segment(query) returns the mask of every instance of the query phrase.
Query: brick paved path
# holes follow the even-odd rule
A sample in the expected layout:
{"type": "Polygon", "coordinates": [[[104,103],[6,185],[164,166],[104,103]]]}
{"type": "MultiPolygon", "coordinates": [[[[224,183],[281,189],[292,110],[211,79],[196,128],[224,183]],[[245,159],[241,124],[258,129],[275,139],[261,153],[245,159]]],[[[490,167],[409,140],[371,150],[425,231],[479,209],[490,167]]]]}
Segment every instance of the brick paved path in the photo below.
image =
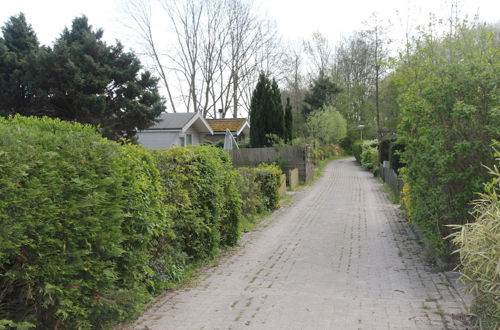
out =
{"type": "Polygon", "coordinates": [[[459,316],[465,311],[462,298],[442,273],[437,272],[423,261],[422,248],[404,224],[397,207],[388,201],[380,183],[369,173],[363,170],[351,158],[332,162],[327,166],[324,177],[315,184],[297,193],[292,202],[271,216],[258,231],[245,235],[242,241],[243,246],[232,255],[222,260],[219,265],[203,272],[194,287],[168,293],[146,312],[134,327],[138,329],[448,329],[463,329],[459,316]]]}

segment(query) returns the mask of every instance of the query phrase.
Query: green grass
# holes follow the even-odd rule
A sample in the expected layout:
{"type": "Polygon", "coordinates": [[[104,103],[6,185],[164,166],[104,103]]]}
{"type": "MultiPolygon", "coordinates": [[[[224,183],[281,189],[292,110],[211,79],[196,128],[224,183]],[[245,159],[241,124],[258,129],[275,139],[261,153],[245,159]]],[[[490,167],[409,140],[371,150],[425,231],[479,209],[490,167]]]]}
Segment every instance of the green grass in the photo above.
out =
{"type": "MultiPolygon", "coordinates": [[[[244,217],[240,224],[240,232],[244,233],[247,232],[255,230],[256,226],[264,219],[272,213],[269,211],[267,211],[260,214],[254,215],[250,217],[244,217]]],[[[283,197],[280,201],[280,207],[282,204],[283,197]]]]}
{"type": "Polygon", "coordinates": [[[399,198],[392,190],[387,183],[383,183],[383,186],[384,190],[388,195],[389,200],[394,204],[399,204],[399,198]]]}
{"type": "Polygon", "coordinates": [[[439,308],[438,308],[433,312],[436,314],[443,316],[445,314],[443,309],[439,308]]]}

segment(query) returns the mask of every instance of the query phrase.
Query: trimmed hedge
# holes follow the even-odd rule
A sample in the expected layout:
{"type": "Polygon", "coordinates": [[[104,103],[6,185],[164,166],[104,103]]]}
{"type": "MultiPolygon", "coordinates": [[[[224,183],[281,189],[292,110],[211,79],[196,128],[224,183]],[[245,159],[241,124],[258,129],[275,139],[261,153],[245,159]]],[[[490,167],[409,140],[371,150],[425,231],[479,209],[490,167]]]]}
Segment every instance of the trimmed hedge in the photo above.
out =
{"type": "Polygon", "coordinates": [[[270,210],[278,209],[279,205],[279,201],[280,197],[279,193],[279,189],[281,185],[281,176],[282,172],[278,166],[273,164],[269,164],[261,163],[256,169],[256,179],[260,186],[261,194],[263,198],[265,207],[270,210]]]}
{"type": "Polygon", "coordinates": [[[243,213],[248,216],[261,213],[267,210],[273,210],[279,207],[279,201],[280,197],[279,193],[279,189],[281,185],[281,178],[282,172],[278,166],[273,164],[267,164],[263,163],[255,168],[238,168],[239,176],[240,176],[238,184],[241,198],[243,202],[243,213]]]}
{"type": "Polygon", "coordinates": [[[184,253],[188,261],[196,261],[213,257],[221,246],[231,246],[237,242],[239,235],[238,229],[241,218],[241,200],[236,185],[237,172],[233,168],[228,154],[222,149],[210,146],[197,146],[188,148],[174,147],[153,153],[162,177],[162,183],[166,191],[164,203],[170,206],[170,214],[174,222],[173,228],[176,234],[176,248],[184,253]]]}
{"type": "Polygon", "coordinates": [[[92,127],[53,119],[15,116],[10,118],[0,118],[0,250],[0,327],[77,329],[108,328],[119,322],[131,320],[138,314],[146,301],[166,287],[185,278],[186,273],[201,261],[213,257],[221,247],[235,245],[239,237],[243,197],[245,212],[260,212],[278,207],[281,170],[276,165],[263,165],[247,171],[246,176],[235,170],[226,151],[211,146],[177,147],[151,153],[138,146],[122,145],[102,138],[92,127]]]}
{"type": "Polygon", "coordinates": [[[92,127],[45,118],[29,118],[18,116],[7,119],[0,118],[0,239],[0,301],[0,319],[9,319],[15,322],[30,322],[38,327],[51,328],[104,328],[112,322],[128,320],[138,313],[142,302],[146,300],[152,283],[148,280],[151,243],[160,237],[169,237],[171,223],[162,204],[163,197],[159,174],[149,154],[138,147],[123,146],[100,137],[92,127]]]}
{"type": "Polygon", "coordinates": [[[369,170],[373,173],[378,174],[379,163],[378,140],[356,140],[352,148],[354,155],[356,159],[361,165],[363,167],[369,170]]]}
{"type": "Polygon", "coordinates": [[[361,157],[363,140],[357,140],[353,143],[352,147],[352,151],[353,155],[358,162],[359,163],[361,164],[361,157]]]}
{"type": "Polygon", "coordinates": [[[254,168],[248,168],[244,167],[242,168],[238,168],[238,172],[237,183],[242,202],[242,212],[246,217],[250,217],[254,215],[262,213],[266,210],[266,206],[264,204],[264,198],[262,194],[261,188],[261,184],[257,180],[257,170],[254,168]]]}

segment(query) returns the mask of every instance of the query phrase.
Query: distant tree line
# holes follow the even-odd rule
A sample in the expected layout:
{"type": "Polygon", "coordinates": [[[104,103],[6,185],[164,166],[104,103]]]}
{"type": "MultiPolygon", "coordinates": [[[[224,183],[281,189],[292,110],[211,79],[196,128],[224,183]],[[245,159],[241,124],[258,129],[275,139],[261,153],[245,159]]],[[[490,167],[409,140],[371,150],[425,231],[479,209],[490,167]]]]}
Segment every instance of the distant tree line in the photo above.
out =
{"type": "Polygon", "coordinates": [[[144,129],[152,125],[157,117],[165,110],[164,101],[159,94],[157,85],[158,81],[149,71],[144,70],[139,60],[133,53],[124,51],[123,47],[119,42],[115,45],[108,45],[102,40],[103,30],[93,29],[85,16],[74,18],[71,28],[65,28],[52,47],[40,45],[35,32],[22,13],[10,18],[2,28],[2,36],[0,40],[0,115],[5,116],[16,114],[53,117],[65,120],[91,124],[97,126],[103,136],[116,140],[122,138],[133,138],[138,129],[144,129]]]}

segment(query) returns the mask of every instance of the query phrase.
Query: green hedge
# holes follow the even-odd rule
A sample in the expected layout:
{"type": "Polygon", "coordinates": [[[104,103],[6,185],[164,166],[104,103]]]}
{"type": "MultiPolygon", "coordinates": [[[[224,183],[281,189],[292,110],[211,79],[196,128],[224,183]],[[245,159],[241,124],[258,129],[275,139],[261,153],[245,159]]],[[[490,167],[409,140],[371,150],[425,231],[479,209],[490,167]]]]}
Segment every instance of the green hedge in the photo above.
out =
{"type": "MultiPolygon", "coordinates": [[[[459,245],[460,258],[462,279],[469,290],[474,296],[472,303],[471,310],[478,318],[481,329],[498,329],[500,325],[500,208],[500,173],[498,167],[494,167],[491,171],[493,178],[485,187],[485,191],[480,200],[475,201],[475,222],[457,227],[462,230],[455,234],[454,242],[459,245]]],[[[500,164],[500,152],[496,152],[497,164],[500,164]]]]}
{"type": "Polygon", "coordinates": [[[257,180],[257,168],[238,168],[238,172],[239,174],[237,182],[242,203],[242,212],[247,218],[257,214],[263,213],[266,209],[266,207],[264,204],[264,197],[261,190],[261,184],[257,180]]]}
{"type": "Polygon", "coordinates": [[[159,174],[150,156],[138,147],[125,147],[101,138],[92,127],[45,118],[29,118],[18,116],[9,119],[0,118],[0,242],[0,301],[0,318],[20,322],[27,321],[44,328],[103,328],[112,322],[128,320],[137,313],[142,302],[146,300],[152,284],[148,277],[151,271],[149,266],[151,243],[161,237],[169,237],[170,222],[162,205],[162,193],[159,174]]]}
{"type": "Polygon", "coordinates": [[[280,197],[279,193],[279,189],[281,185],[281,180],[280,178],[282,173],[280,169],[277,165],[271,164],[267,164],[261,163],[256,169],[256,179],[260,186],[261,193],[263,198],[265,207],[270,210],[278,209],[279,205],[279,201],[280,197]]]}
{"type": "Polygon", "coordinates": [[[210,258],[215,255],[220,246],[233,245],[237,242],[239,232],[238,228],[241,217],[241,200],[236,185],[237,173],[234,169],[227,153],[222,149],[210,146],[197,146],[188,148],[176,147],[154,152],[154,156],[162,177],[162,183],[166,192],[164,201],[169,207],[171,216],[174,221],[174,230],[177,237],[176,242],[177,249],[183,252],[189,261],[195,261],[210,258]]]}
{"type": "Polygon", "coordinates": [[[247,171],[246,176],[235,171],[227,151],[211,146],[177,147],[152,153],[138,146],[122,145],[102,138],[92,127],[45,118],[18,117],[0,118],[0,250],[0,327],[27,327],[69,329],[108,328],[119,322],[131,320],[138,314],[146,301],[166,287],[185,278],[185,274],[201,261],[213,257],[221,247],[235,245],[239,237],[243,198],[244,212],[260,212],[278,207],[281,170],[276,165],[263,165],[247,171]]]}
{"type": "Polygon", "coordinates": [[[361,164],[361,157],[363,140],[357,140],[353,143],[352,147],[352,151],[353,155],[358,162],[359,163],[361,164]]]}
{"type": "Polygon", "coordinates": [[[378,174],[379,163],[378,140],[357,140],[353,145],[352,149],[354,155],[356,159],[361,165],[363,167],[369,170],[373,173],[378,174]]]}

